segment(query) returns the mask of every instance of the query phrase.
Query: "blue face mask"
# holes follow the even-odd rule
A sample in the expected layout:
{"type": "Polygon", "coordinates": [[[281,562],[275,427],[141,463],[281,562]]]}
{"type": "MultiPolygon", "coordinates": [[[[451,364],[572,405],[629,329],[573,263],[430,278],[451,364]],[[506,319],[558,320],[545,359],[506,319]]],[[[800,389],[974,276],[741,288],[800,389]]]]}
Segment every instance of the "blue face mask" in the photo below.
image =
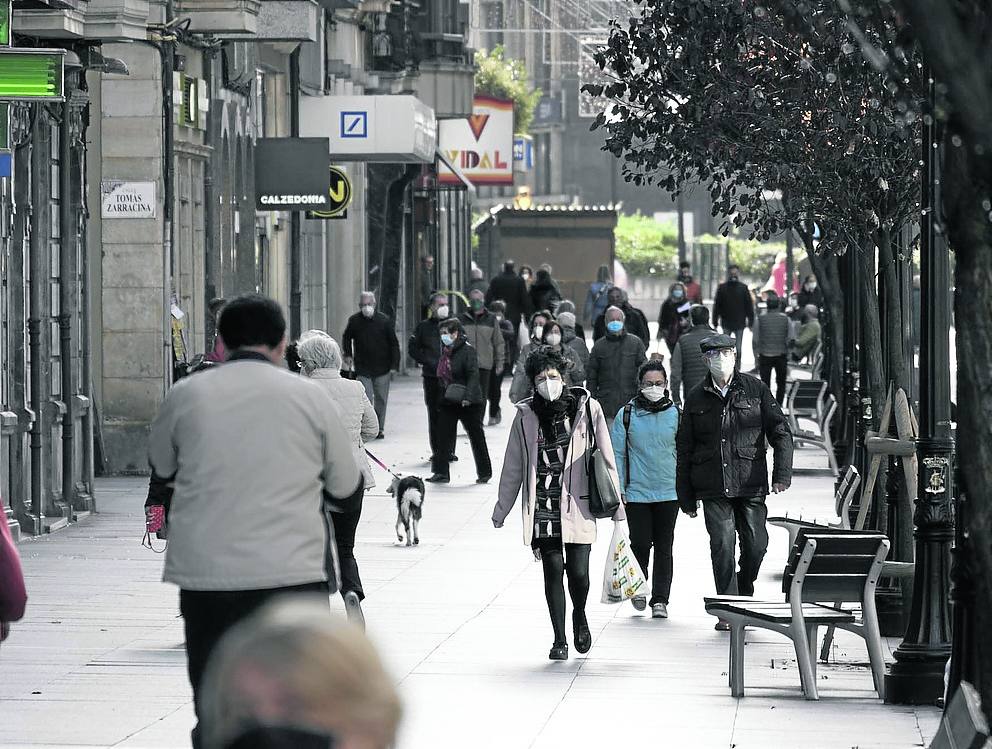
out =
{"type": "Polygon", "coordinates": [[[619,334],[623,329],[624,325],[623,321],[615,320],[607,323],[606,327],[608,332],[614,334],[619,334]]]}
{"type": "Polygon", "coordinates": [[[447,333],[441,335],[441,341],[444,346],[451,346],[454,342],[454,337],[447,333]]]}

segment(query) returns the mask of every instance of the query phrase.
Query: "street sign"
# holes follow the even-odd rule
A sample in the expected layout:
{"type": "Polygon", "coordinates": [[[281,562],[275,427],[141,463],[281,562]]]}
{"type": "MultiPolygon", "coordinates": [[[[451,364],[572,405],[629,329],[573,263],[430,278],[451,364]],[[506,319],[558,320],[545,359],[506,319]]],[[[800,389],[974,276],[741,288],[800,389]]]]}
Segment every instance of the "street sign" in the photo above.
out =
{"type": "Polygon", "coordinates": [[[0,49],[0,100],[14,101],[33,100],[62,100],[64,96],[64,66],[65,50],[17,48],[0,49]]]}
{"type": "Polygon", "coordinates": [[[330,200],[327,210],[311,211],[306,214],[308,219],[342,219],[347,217],[347,208],[352,198],[352,187],[347,174],[343,169],[335,166],[330,166],[330,185],[329,196],[330,200]]]}
{"type": "Polygon", "coordinates": [[[128,182],[120,180],[102,180],[101,185],[101,218],[106,219],[120,219],[155,218],[157,202],[156,197],[156,182],[128,182]]]}

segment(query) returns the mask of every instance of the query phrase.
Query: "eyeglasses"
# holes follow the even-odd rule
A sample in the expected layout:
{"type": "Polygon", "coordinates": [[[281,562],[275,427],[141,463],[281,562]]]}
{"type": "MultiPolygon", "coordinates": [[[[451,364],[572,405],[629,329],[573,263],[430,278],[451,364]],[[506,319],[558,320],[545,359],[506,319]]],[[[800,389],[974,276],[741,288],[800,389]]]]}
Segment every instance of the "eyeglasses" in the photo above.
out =
{"type": "Polygon", "coordinates": [[[716,349],[714,350],[710,350],[703,353],[704,358],[709,359],[715,359],[723,357],[728,358],[734,357],[735,353],[733,349],[716,349]]]}

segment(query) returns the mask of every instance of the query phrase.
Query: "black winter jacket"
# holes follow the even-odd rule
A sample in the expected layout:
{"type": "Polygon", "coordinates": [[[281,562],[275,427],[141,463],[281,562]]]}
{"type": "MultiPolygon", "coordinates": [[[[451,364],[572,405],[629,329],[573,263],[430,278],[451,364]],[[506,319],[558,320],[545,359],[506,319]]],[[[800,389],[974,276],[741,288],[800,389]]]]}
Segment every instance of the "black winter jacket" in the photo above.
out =
{"type": "Polygon", "coordinates": [[[677,437],[677,459],[676,480],[679,505],[686,512],[694,511],[696,501],[720,498],[765,497],[769,490],[766,460],[767,445],[771,444],[774,451],[772,482],[789,486],[792,474],[793,440],[787,419],[769,389],[758,379],[747,374],[735,373],[725,400],[713,386],[712,377],[707,377],[687,394],[677,437]]]}
{"type": "Polygon", "coordinates": [[[645,345],[638,336],[625,332],[618,336],[606,335],[595,343],[590,354],[586,375],[586,387],[601,404],[605,417],[611,421],[622,406],[638,393],[638,380],[637,375],[640,365],[646,360],[645,345]]]}
{"type": "Polygon", "coordinates": [[[439,327],[439,321],[432,317],[420,322],[415,329],[408,342],[408,352],[410,357],[422,367],[422,377],[436,378],[436,371],[440,353],[441,345],[439,327]]]}
{"type": "Polygon", "coordinates": [[[742,330],[746,327],[751,327],[754,321],[754,308],[753,301],[750,291],[746,285],[739,281],[727,281],[719,285],[715,297],[713,323],[714,327],[721,326],[724,331],[742,330]]]}
{"type": "MultiPolygon", "coordinates": [[[[625,315],[625,331],[638,337],[646,348],[650,343],[650,335],[647,319],[641,310],[632,306],[625,302],[620,306],[625,315]]],[[[593,338],[595,342],[606,336],[605,312],[594,321],[593,338]]]]}
{"type": "Polygon", "coordinates": [[[529,315],[531,311],[531,303],[525,281],[515,273],[505,271],[492,278],[485,296],[485,303],[489,308],[494,300],[503,300],[506,305],[506,319],[513,325],[515,332],[524,316],[529,315]]]}
{"type": "MultiPolygon", "coordinates": [[[[486,402],[481,389],[477,350],[461,336],[453,343],[451,355],[451,366],[452,384],[464,385],[466,389],[466,399],[475,406],[486,402]]],[[[442,406],[462,405],[443,401],[442,406]]]]}
{"type": "Polygon", "coordinates": [[[370,319],[359,312],[349,317],[342,339],[342,349],[344,356],[354,358],[356,375],[369,377],[378,377],[389,373],[391,369],[396,369],[399,365],[399,345],[392,321],[383,313],[376,311],[370,319]]]}

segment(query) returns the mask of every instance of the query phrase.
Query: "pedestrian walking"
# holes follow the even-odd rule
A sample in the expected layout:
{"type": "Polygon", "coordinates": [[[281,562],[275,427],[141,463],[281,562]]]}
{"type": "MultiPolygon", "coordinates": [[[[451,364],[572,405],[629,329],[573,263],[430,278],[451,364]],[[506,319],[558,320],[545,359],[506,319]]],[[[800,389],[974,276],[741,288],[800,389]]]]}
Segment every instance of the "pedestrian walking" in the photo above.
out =
{"type": "Polygon", "coordinates": [[[520,278],[524,281],[528,289],[529,290],[534,278],[533,268],[528,265],[521,265],[519,273],[520,278]]]}
{"type": "MultiPolygon", "coordinates": [[[[524,365],[536,395],[519,403],[506,450],[499,484],[498,501],[491,516],[495,528],[501,528],[516,502],[518,494],[523,493],[523,540],[542,563],[546,598],[555,638],[548,657],[552,660],[565,660],[568,656],[566,633],[566,606],[563,575],[567,574],[569,594],[572,602],[573,642],[578,653],[588,653],[592,641],[585,610],[589,589],[589,552],[596,538],[596,522],[589,508],[588,453],[593,443],[599,447],[612,478],[616,482],[616,465],[609,435],[609,425],[598,402],[583,387],[566,388],[562,369],[568,366],[567,361],[547,347],[540,347],[530,353],[524,365]]],[[[626,519],[622,504],[612,519],[616,522],[626,519]]]]}
{"type": "Polygon", "coordinates": [[[323,388],[331,397],[338,409],[356,460],[364,479],[361,493],[346,504],[350,509],[344,510],[332,504],[330,508],[338,561],[340,568],[341,592],[349,620],[365,628],[361,604],[365,596],[358,565],[354,552],[356,533],[361,516],[363,492],[376,484],[365,453],[365,442],[377,437],[379,424],[378,417],[363,385],[356,381],[343,378],[341,372],[343,361],[341,349],[336,341],[324,332],[315,330],[304,334],[298,343],[297,350],[303,373],[323,388]]]}
{"type": "MultiPolygon", "coordinates": [[[[443,395],[443,389],[438,381],[437,369],[441,351],[440,322],[449,318],[450,309],[445,294],[434,294],[427,312],[427,317],[418,324],[408,342],[408,354],[422,368],[422,383],[428,422],[428,429],[432,463],[439,455],[439,445],[436,438],[439,433],[438,412],[443,395]]],[[[450,460],[451,454],[444,456],[450,460]]]]}
{"type": "Polygon", "coordinates": [[[716,331],[709,325],[709,310],[705,306],[695,305],[690,310],[689,316],[692,327],[680,339],[676,345],[671,358],[671,396],[675,404],[680,407],[689,391],[706,377],[708,368],[700,347],[701,341],[714,335],[716,331]]]}
{"type": "Polygon", "coordinates": [[[472,267],[470,271],[470,282],[468,287],[466,290],[466,294],[471,292],[477,290],[483,293],[484,296],[487,291],[489,285],[484,279],[484,274],[481,268],[476,267],[472,267]]]}
{"type": "Polygon", "coordinates": [[[619,308],[611,307],[605,311],[607,334],[595,343],[590,354],[589,367],[586,373],[588,389],[600,404],[607,419],[612,420],[621,407],[638,393],[638,369],[646,359],[645,347],[640,338],[627,332],[625,328],[625,315],[619,308]]]}
{"type": "Polygon", "coordinates": [[[792,349],[792,357],[794,361],[799,361],[811,355],[821,341],[822,329],[819,319],[820,310],[815,305],[809,304],[803,310],[802,323],[793,342],[792,349]]]}
{"type": "Polygon", "coordinates": [[[11,623],[20,620],[24,616],[27,600],[27,594],[19,554],[15,545],[5,516],[0,518],[0,642],[4,641],[9,635],[11,623]]]}
{"type": "Polygon", "coordinates": [[[524,318],[531,313],[530,298],[527,292],[526,283],[521,276],[517,274],[514,260],[507,260],[503,266],[503,271],[492,279],[485,295],[485,302],[491,310],[493,302],[497,300],[503,301],[506,307],[505,318],[513,327],[514,332],[517,333],[524,318]]]}
{"type": "Polygon", "coordinates": [[[585,302],[583,314],[583,321],[591,325],[604,313],[609,304],[608,293],[613,284],[609,267],[606,265],[602,265],[598,268],[596,281],[591,284],[585,302]]]}
{"type": "Polygon", "coordinates": [[[494,368],[490,383],[488,395],[489,407],[489,426],[498,425],[501,421],[501,409],[502,387],[506,375],[510,373],[517,356],[517,333],[514,327],[505,317],[505,303],[501,300],[495,300],[490,309],[496,317],[504,342],[504,358],[503,367],[499,369],[494,368]]]}
{"type": "MultiPolygon", "coordinates": [[[[541,342],[535,342],[529,352],[537,348],[547,347],[557,356],[561,357],[565,363],[565,368],[560,372],[566,388],[583,385],[586,379],[585,369],[578,355],[564,341],[563,327],[556,321],[551,319],[543,328],[541,342]]],[[[533,395],[532,381],[526,374],[526,358],[523,363],[514,374],[511,396],[511,401],[516,403],[533,395]]]]}
{"type": "MultiPolygon", "coordinates": [[[[230,353],[226,364],[181,382],[169,391],[150,430],[148,459],[155,474],[175,481],[163,579],[180,587],[180,610],[184,620],[188,668],[197,716],[202,716],[201,684],[204,667],[219,639],[229,628],[275,596],[290,592],[335,593],[336,574],[329,549],[333,537],[325,510],[325,495],[347,511],[364,486],[352,446],[340,437],[346,430],[337,407],[316,383],[289,373],[282,365],[286,344],[286,320],[277,302],[256,294],[231,299],[220,312],[219,331],[230,353]]],[[[199,731],[194,729],[193,746],[201,747],[199,731]]]]}
{"type": "Polygon", "coordinates": [[[681,282],[685,287],[687,300],[693,304],[703,304],[702,292],[700,284],[694,280],[691,271],[691,263],[688,261],[681,261],[679,267],[677,281],[681,282]]]}
{"type": "Polygon", "coordinates": [[[554,311],[562,298],[558,283],[551,277],[551,266],[542,266],[537,271],[536,278],[529,290],[532,309],[554,311]]]}
{"type": "Polygon", "coordinates": [[[361,632],[330,615],[326,601],[305,597],[293,597],[275,602],[230,630],[222,639],[204,677],[204,738],[207,749],[240,749],[330,747],[360,747],[364,749],[388,749],[394,746],[402,709],[394,681],[386,671],[371,642],[361,632]]]}
{"type": "Polygon", "coordinates": [[[646,580],[651,580],[651,596],[637,595],[631,600],[635,609],[642,612],[650,604],[653,618],[667,618],[673,575],[673,553],[674,531],[679,512],[676,488],[676,438],[679,422],[679,412],[670,398],[665,367],[660,360],[650,360],[641,365],[639,372],[640,392],[615,416],[611,434],[629,527],[631,547],[646,580]],[[649,560],[653,548],[654,563],[649,577],[649,560]]]}
{"type": "Polygon", "coordinates": [[[342,345],[345,365],[354,371],[358,382],[362,384],[369,400],[373,403],[379,424],[377,439],[383,439],[392,371],[399,368],[400,350],[394,324],[390,318],[376,309],[376,297],[372,291],[362,291],[359,301],[359,311],[348,319],[342,339],[342,345]]]}
{"type": "Polygon", "coordinates": [[[662,304],[659,311],[657,341],[664,340],[671,355],[680,336],[690,328],[689,313],[691,305],[687,298],[686,288],[680,281],[670,285],[668,297],[662,304]]]}
{"type": "MultiPolygon", "coordinates": [[[[640,339],[646,349],[651,341],[647,318],[641,310],[632,306],[629,302],[625,291],[618,287],[612,286],[607,293],[609,305],[620,309],[624,314],[626,331],[640,339]]],[[[607,320],[604,312],[594,323],[593,337],[594,343],[607,335],[607,320]]]]}
{"type": "Polygon", "coordinates": [[[774,370],[776,380],[775,398],[781,406],[784,402],[787,370],[787,356],[791,337],[791,320],[780,308],[781,300],[771,297],[766,303],[767,311],[756,318],[752,332],[753,351],[762,381],[766,387],[771,387],[771,375],[774,370]]]}
{"type": "MultiPolygon", "coordinates": [[[[477,289],[469,292],[469,310],[459,315],[458,319],[464,330],[464,339],[475,348],[478,358],[480,386],[484,398],[482,419],[485,415],[485,402],[490,401],[491,385],[497,371],[501,373],[507,359],[505,339],[497,317],[490,311],[486,309],[483,292],[477,289]]],[[[497,413],[500,407],[497,399],[497,413]]]]}
{"type": "Polygon", "coordinates": [[[714,327],[721,327],[723,332],[734,337],[736,354],[739,361],[741,354],[744,329],[752,327],[754,320],[754,304],[751,293],[745,284],[740,281],[740,266],[733,265],[728,268],[728,280],[720,284],[715,295],[713,321],[714,327]]]}
{"type": "Polygon", "coordinates": [[[571,313],[574,324],[570,325],[575,335],[580,338],[584,339],[585,335],[583,327],[576,317],[577,313],[575,304],[572,300],[564,299],[559,302],[555,312],[556,319],[560,318],[561,314],[566,313],[571,313]]]}
{"type": "Polygon", "coordinates": [[[530,395],[531,388],[526,375],[526,361],[529,354],[533,349],[539,347],[543,344],[545,326],[554,319],[552,315],[548,310],[540,310],[532,314],[528,327],[528,343],[522,347],[514,367],[509,396],[512,403],[516,403],[530,395]]]}
{"type": "Polygon", "coordinates": [[[797,305],[800,310],[810,304],[815,305],[818,309],[822,309],[824,305],[823,292],[819,286],[815,275],[811,274],[805,277],[802,288],[798,293],[797,300],[797,305]]]}
{"type": "MultiPolygon", "coordinates": [[[[681,510],[694,518],[701,502],[710,543],[711,558],[717,594],[751,596],[767,547],[766,510],[765,499],[769,489],[765,451],[770,443],[774,453],[771,490],[777,494],[789,488],[792,474],[793,438],[786,417],[766,386],[755,377],[736,371],[735,341],[727,335],[715,335],[703,341],[702,347],[710,375],[688,393],[677,437],[677,493],[681,510]],[[735,571],[735,545],[739,537],[740,548],[739,570],[735,571]]],[[[729,630],[729,625],[721,620],[716,629],[729,630]]]]}
{"type": "MultiPolygon", "coordinates": [[[[590,352],[585,338],[579,334],[575,316],[573,312],[561,312],[557,317],[557,321],[561,327],[563,343],[571,348],[585,371],[588,367],[590,352]]],[[[583,382],[578,384],[584,384],[584,379],[583,382]]]]}
{"type": "Polygon", "coordinates": [[[456,319],[448,319],[440,324],[441,350],[436,372],[441,395],[437,423],[438,433],[435,439],[439,448],[432,463],[433,475],[426,480],[436,483],[450,483],[449,458],[454,452],[458,423],[462,424],[469,437],[477,474],[476,483],[485,484],[492,478],[492,468],[483,426],[483,417],[486,401],[480,385],[479,361],[476,349],[466,340],[463,325],[456,319]]]}
{"type": "Polygon", "coordinates": [[[421,258],[418,278],[419,300],[421,311],[421,318],[427,317],[431,304],[435,288],[434,257],[428,254],[421,258]]]}

